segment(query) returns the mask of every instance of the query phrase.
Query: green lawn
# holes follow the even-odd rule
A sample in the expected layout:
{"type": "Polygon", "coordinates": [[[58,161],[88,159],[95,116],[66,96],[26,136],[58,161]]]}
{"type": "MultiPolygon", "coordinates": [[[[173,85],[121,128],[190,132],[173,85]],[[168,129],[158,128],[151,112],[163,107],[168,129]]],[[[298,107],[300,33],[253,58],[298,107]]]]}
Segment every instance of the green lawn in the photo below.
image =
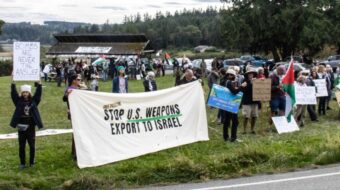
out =
{"type": "MultiPolygon", "coordinates": [[[[35,167],[19,171],[18,144],[17,140],[0,140],[0,189],[101,189],[134,187],[147,185],[176,183],[194,181],[203,181],[218,178],[226,178],[251,175],[259,173],[270,173],[288,171],[298,168],[340,162],[340,123],[338,108],[334,100],[331,105],[333,110],[328,112],[326,116],[321,117],[319,123],[311,123],[307,115],[307,124],[301,131],[289,134],[279,135],[273,132],[267,132],[269,115],[267,105],[264,105],[257,127],[257,135],[242,135],[242,118],[240,118],[239,132],[238,136],[245,142],[239,143],[225,143],[222,138],[222,126],[213,123],[217,113],[216,109],[207,108],[210,141],[196,143],[151,154],[144,156],[99,167],[79,170],[71,157],[71,134],[43,137],[37,137],[37,163],[35,167]]],[[[45,128],[70,128],[70,123],[67,119],[66,112],[66,105],[62,100],[64,87],[58,88],[55,83],[44,83],[42,102],[39,106],[45,128]]],[[[16,132],[8,126],[14,109],[10,97],[10,77],[0,77],[0,88],[1,97],[0,106],[0,133],[16,132]]],[[[174,78],[169,76],[162,78],[157,78],[157,82],[160,89],[173,86],[174,78]]],[[[130,92],[143,91],[142,81],[130,81],[130,92]]],[[[111,91],[111,82],[100,82],[100,91],[111,91]]]]}

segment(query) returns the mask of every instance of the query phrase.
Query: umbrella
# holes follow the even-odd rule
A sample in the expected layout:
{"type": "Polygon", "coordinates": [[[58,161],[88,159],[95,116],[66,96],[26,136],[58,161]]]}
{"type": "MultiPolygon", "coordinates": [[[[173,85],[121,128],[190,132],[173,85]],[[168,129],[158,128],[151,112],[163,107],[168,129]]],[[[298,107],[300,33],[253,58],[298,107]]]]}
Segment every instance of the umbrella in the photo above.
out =
{"type": "Polygon", "coordinates": [[[105,58],[99,58],[97,59],[91,64],[92,66],[101,65],[108,60],[104,59],[105,58]]]}

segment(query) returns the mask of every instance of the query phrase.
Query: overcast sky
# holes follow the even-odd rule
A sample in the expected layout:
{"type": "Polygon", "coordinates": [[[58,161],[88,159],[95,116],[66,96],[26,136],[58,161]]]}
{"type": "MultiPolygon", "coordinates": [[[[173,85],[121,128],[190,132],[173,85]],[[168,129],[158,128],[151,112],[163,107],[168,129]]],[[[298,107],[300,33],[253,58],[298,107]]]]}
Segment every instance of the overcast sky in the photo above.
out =
{"type": "Polygon", "coordinates": [[[29,22],[42,24],[45,21],[58,21],[81,22],[102,24],[109,20],[109,23],[120,23],[123,21],[124,15],[134,15],[138,12],[142,14],[146,12],[153,16],[154,16],[157,11],[163,11],[161,12],[169,11],[173,13],[177,10],[200,8],[204,9],[209,6],[218,7],[224,6],[219,0],[0,0],[0,18],[6,22],[29,22]]]}

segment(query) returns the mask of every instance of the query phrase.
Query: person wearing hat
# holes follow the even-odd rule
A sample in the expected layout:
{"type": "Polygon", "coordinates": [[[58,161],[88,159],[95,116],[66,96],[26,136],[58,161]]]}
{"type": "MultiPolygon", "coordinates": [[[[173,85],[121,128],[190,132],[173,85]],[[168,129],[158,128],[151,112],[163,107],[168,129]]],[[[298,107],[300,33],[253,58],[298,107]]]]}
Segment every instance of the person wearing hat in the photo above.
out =
{"type": "MultiPolygon", "coordinates": [[[[237,138],[238,116],[236,112],[236,114],[231,112],[225,111],[224,112],[223,131],[223,137],[225,141],[228,141],[229,139],[229,134],[228,129],[229,131],[230,122],[232,122],[231,135],[230,142],[234,142],[238,139],[237,138]]],[[[224,85],[223,83],[222,85],[230,90],[231,93],[235,95],[240,92],[240,88],[237,81],[236,80],[236,73],[234,70],[230,69],[228,69],[226,73],[227,77],[227,80],[224,85]]]]}
{"type": "Polygon", "coordinates": [[[251,133],[255,135],[255,128],[256,120],[258,117],[258,108],[259,102],[257,101],[253,101],[253,80],[257,78],[256,77],[257,73],[255,69],[250,67],[245,74],[245,76],[244,80],[241,85],[241,91],[243,92],[242,103],[242,114],[244,118],[243,125],[244,130],[243,133],[246,134],[248,121],[250,120],[251,126],[251,133]]]}
{"type": "Polygon", "coordinates": [[[145,92],[156,91],[157,91],[157,85],[155,79],[155,73],[151,71],[149,72],[148,73],[145,80],[143,82],[144,87],[145,91],[145,92]]]}
{"type": "Polygon", "coordinates": [[[18,93],[16,89],[16,85],[13,80],[11,87],[11,97],[13,102],[15,106],[15,110],[10,123],[10,126],[18,129],[19,152],[20,164],[19,168],[23,170],[26,166],[26,157],[25,152],[26,142],[27,140],[30,150],[30,154],[29,165],[30,167],[34,166],[35,162],[35,135],[36,137],[35,129],[36,125],[39,129],[43,128],[43,124],[41,118],[38,108],[38,106],[41,100],[42,90],[41,81],[35,83],[36,89],[35,93],[32,97],[31,88],[33,88],[29,85],[22,85],[20,95],[18,93]]]}
{"type": "Polygon", "coordinates": [[[128,79],[125,75],[125,70],[124,66],[118,66],[117,68],[118,72],[118,76],[116,76],[113,80],[112,92],[115,93],[128,93],[128,79]]]}
{"type": "MultiPolygon", "coordinates": [[[[81,88],[80,87],[81,78],[79,74],[72,74],[72,75],[68,77],[68,86],[64,92],[63,101],[67,103],[68,110],[67,111],[68,119],[71,120],[71,116],[69,102],[68,97],[72,92],[73,90],[81,88]]],[[[71,154],[74,160],[76,160],[76,153],[74,139],[72,135],[72,137],[71,154]]]]}

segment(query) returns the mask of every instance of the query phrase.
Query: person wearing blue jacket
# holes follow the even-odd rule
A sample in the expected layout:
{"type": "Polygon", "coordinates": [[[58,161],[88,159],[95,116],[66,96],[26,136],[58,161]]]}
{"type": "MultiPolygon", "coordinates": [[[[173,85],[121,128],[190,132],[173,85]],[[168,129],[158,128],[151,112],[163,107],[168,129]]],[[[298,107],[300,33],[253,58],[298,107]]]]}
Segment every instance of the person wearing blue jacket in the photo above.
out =
{"type": "Polygon", "coordinates": [[[119,75],[114,78],[113,81],[112,92],[115,93],[128,93],[128,79],[125,75],[125,68],[122,66],[120,66],[117,68],[119,75]]]}
{"type": "Polygon", "coordinates": [[[34,166],[35,162],[35,125],[40,129],[44,127],[43,126],[38,108],[38,106],[41,100],[42,90],[41,82],[35,83],[36,89],[34,96],[32,96],[31,91],[31,85],[25,85],[21,86],[21,91],[20,96],[16,89],[16,84],[12,81],[11,90],[11,97],[13,102],[15,106],[15,110],[11,121],[10,126],[18,129],[19,150],[20,164],[19,168],[23,170],[26,166],[25,152],[26,142],[28,142],[30,149],[30,153],[29,166],[34,166]]]}

